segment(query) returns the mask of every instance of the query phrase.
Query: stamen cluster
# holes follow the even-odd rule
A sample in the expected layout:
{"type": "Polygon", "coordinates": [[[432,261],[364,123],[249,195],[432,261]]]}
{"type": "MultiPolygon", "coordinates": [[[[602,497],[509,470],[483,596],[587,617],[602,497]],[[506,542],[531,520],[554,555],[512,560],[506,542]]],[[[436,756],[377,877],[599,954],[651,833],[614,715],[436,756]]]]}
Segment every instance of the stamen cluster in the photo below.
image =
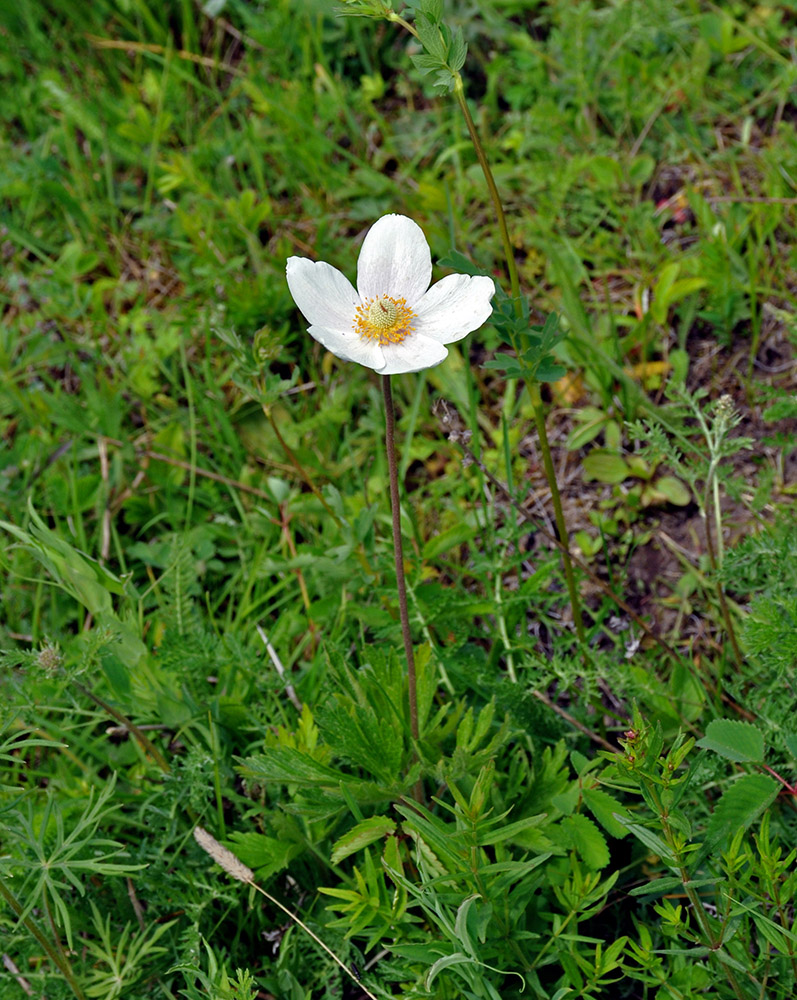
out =
{"type": "Polygon", "coordinates": [[[393,297],[384,295],[367,299],[356,308],[353,325],[353,329],[362,339],[375,341],[382,346],[400,343],[413,331],[412,322],[416,317],[403,297],[393,297]]]}

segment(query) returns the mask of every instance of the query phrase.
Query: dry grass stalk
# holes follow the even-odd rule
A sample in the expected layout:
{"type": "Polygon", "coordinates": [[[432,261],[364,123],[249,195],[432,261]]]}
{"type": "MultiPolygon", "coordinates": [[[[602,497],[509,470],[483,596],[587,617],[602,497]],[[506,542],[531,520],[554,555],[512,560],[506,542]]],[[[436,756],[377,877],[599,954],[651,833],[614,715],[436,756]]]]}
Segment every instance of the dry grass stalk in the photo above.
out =
{"type": "Polygon", "coordinates": [[[249,885],[268,899],[309,935],[341,968],[359,987],[365,995],[373,1000],[379,999],[365,987],[353,973],[317,935],[299,918],[275,898],[260,887],[254,880],[254,872],[245,865],[230,851],[222,845],[209,833],[198,825],[194,830],[194,838],[202,849],[231,876],[249,885]]]}

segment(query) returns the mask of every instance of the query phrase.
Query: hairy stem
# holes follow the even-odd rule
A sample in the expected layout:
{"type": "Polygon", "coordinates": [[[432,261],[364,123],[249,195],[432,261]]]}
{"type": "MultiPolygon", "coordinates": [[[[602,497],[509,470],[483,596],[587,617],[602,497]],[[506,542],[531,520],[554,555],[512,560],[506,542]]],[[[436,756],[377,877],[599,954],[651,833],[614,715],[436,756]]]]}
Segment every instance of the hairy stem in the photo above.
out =
{"type": "Polygon", "coordinates": [[[739,645],[722,583],[718,575],[719,565],[715,550],[709,512],[710,484],[704,500],[704,515],[706,534],[706,548],[712,573],[716,581],[716,591],[725,628],[733,651],[733,655],[738,668],[742,670],[744,666],[744,659],[739,645]]]}

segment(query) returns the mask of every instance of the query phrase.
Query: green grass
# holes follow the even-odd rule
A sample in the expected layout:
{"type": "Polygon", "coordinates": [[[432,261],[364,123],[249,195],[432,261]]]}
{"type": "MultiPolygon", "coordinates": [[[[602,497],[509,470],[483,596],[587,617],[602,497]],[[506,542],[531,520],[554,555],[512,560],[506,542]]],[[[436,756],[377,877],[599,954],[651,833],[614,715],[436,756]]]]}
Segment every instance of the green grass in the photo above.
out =
{"type": "Polygon", "coordinates": [[[208,15],[192,2],[21,3],[0,11],[2,153],[0,239],[0,518],[3,522],[0,711],[0,924],[5,955],[2,997],[33,995],[106,998],[359,997],[356,985],[297,925],[213,868],[191,837],[197,823],[225,842],[378,996],[460,998],[524,996],[661,998],[790,996],[794,980],[794,811],[757,754],[678,746],[728,718],[763,734],[767,767],[794,779],[794,377],[797,169],[792,4],[498,0],[444,6],[469,43],[465,88],[495,174],[534,323],[555,309],[567,334],[555,351],[569,381],[544,387],[548,422],[585,609],[586,646],[576,641],[526,389],[483,363],[505,346],[490,324],[461,343],[440,368],[395,379],[410,611],[427,714],[420,754],[427,796],[424,810],[411,805],[415,754],[408,737],[379,387],[370,371],[332,359],[307,334],[284,281],[288,255],[328,260],[352,276],[362,235],[381,214],[400,211],[422,224],[436,260],[455,247],[506,286],[493,206],[455,101],[434,94],[410,58],[418,46],[397,24],[335,14],[334,4],[231,1],[208,15]],[[708,443],[696,419],[726,393],[742,421],[708,443]],[[711,566],[700,502],[713,528],[715,480],[726,534],[724,559],[711,566]],[[442,397],[471,434],[469,462],[432,405],[442,397]],[[653,874],[681,879],[669,899],[643,894],[653,874]],[[83,844],[56,870],[51,862],[72,834],[83,844]],[[720,909],[707,926],[691,891],[720,909]],[[229,985],[246,968],[259,986],[229,985]]]}

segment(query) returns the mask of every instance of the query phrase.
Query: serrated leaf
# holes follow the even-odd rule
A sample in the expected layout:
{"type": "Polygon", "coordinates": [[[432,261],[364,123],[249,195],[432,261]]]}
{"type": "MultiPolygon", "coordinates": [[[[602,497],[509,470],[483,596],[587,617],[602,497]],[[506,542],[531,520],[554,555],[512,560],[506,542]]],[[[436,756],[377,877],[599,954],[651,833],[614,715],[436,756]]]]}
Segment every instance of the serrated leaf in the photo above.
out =
{"type": "Polygon", "coordinates": [[[422,14],[432,22],[437,23],[442,19],[443,9],[443,0],[422,0],[419,9],[422,14]]]}
{"type": "Polygon", "coordinates": [[[254,776],[265,780],[310,785],[330,785],[337,786],[341,778],[341,774],[333,768],[319,762],[297,749],[289,747],[271,748],[265,753],[242,760],[243,769],[254,776]]]}
{"type": "Polygon", "coordinates": [[[502,353],[498,353],[495,358],[484,363],[481,367],[501,371],[507,379],[518,378],[522,378],[524,374],[524,368],[519,362],[516,357],[502,353]]]}
{"type": "Polygon", "coordinates": [[[584,788],[581,793],[586,806],[597,820],[612,837],[624,838],[629,830],[615,819],[615,812],[630,820],[630,815],[624,807],[608,793],[600,789],[594,789],[584,788]]]}
{"type": "Polygon", "coordinates": [[[731,837],[740,829],[747,829],[764,809],[769,806],[777,794],[779,786],[775,780],[768,775],[758,774],[742,775],[725,791],[716,806],[709,822],[706,833],[706,843],[714,847],[731,837]]]}
{"type": "Polygon", "coordinates": [[[245,831],[233,831],[229,837],[229,844],[236,857],[249,867],[256,870],[258,878],[263,879],[268,878],[287,867],[293,859],[303,851],[302,845],[288,840],[280,840],[257,833],[245,831]]]}
{"type": "Polygon", "coordinates": [[[560,831],[563,836],[582,858],[589,868],[597,871],[609,864],[609,852],[605,838],[595,823],[587,817],[581,814],[575,814],[563,819],[560,824],[560,831]]]}
{"type": "Polygon", "coordinates": [[[453,35],[452,42],[449,54],[449,64],[452,72],[459,72],[462,68],[465,62],[467,54],[467,45],[464,40],[461,28],[457,28],[453,35]]]}
{"type": "Polygon", "coordinates": [[[792,755],[797,759],[797,734],[793,733],[786,733],[784,736],[784,740],[787,748],[792,755]]]}
{"type": "Polygon", "coordinates": [[[449,69],[446,67],[439,70],[436,78],[432,86],[440,93],[444,93],[452,91],[456,82],[456,79],[449,69]]]}
{"type": "Polygon", "coordinates": [[[438,66],[446,59],[446,46],[437,23],[420,14],[416,19],[415,24],[419,39],[426,52],[437,61],[438,66]]]}
{"type": "Polygon", "coordinates": [[[697,742],[698,747],[711,750],[734,762],[763,763],[764,757],[764,738],[762,733],[752,724],[739,720],[730,720],[723,719],[712,721],[707,727],[705,737],[697,742]]]}
{"type": "Polygon", "coordinates": [[[423,73],[428,74],[439,69],[440,65],[440,60],[424,53],[420,54],[412,54],[410,58],[415,67],[423,73]]]}
{"type": "Polygon", "coordinates": [[[377,815],[364,820],[358,823],[349,831],[335,842],[331,855],[331,860],[334,865],[359,850],[393,833],[396,827],[395,822],[388,817],[377,815]]]}

